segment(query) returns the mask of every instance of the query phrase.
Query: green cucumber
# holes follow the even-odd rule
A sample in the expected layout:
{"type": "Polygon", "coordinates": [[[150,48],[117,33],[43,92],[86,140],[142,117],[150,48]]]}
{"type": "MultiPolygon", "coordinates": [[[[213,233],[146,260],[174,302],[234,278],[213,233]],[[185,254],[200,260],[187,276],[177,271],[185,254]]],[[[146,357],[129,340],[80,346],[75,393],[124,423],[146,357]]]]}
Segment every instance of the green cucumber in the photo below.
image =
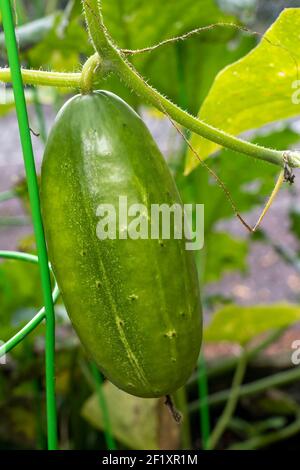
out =
{"type": "Polygon", "coordinates": [[[42,211],[50,259],[70,319],[87,353],[111,382],[128,393],[142,397],[157,397],[172,393],[185,384],[196,365],[202,338],[202,323],[199,288],[193,253],[185,249],[185,240],[129,239],[113,239],[99,240],[96,231],[99,220],[97,209],[100,204],[118,205],[119,196],[126,196],[129,204],[143,204],[150,210],[151,204],[182,204],[175,183],[163,158],[148,130],[139,116],[120,98],[106,91],[98,91],[91,94],[75,96],[64,105],[57,117],[46,146],[42,167],[41,194],[42,211]]]}

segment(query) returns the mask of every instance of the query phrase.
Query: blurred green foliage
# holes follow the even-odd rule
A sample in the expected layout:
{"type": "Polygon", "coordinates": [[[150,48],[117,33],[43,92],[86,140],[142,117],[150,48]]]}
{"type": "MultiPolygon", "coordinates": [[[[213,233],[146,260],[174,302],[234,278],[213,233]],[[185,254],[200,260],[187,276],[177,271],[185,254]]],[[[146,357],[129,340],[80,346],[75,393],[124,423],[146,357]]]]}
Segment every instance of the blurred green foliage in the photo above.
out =
{"type": "Polygon", "coordinates": [[[269,306],[264,305],[244,307],[237,305],[229,305],[214,314],[211,322],[205,331],[205,340],[214,342],[221,341],[235,342],[244,345],[260,334],[273,329],[286,327],[292,324],[300,321],[300,307],[296,305],[280,304],[273,304],[269,306]]]}

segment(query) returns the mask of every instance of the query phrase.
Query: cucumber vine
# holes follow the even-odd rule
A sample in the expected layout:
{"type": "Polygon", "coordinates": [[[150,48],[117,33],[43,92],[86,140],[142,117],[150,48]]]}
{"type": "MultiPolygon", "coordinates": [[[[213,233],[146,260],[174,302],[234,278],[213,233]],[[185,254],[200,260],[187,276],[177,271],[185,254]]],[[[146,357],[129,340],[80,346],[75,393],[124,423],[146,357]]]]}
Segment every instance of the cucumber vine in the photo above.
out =
{"type": "MultiPolygon", "coordinates": [[[[300,168],[300,151],[280,151],[248,142],[216,128],[183,110],[148,84],[139,74],[125,56],[130,55],[128,50],[123,52],[115,45],[106,28],[103,20],[101,0],[82,0],[88,31],[96,53],[88,59],[81,73],[66,73],[31,70],[22,69],[23,84],[41,85],[59,87],[67,87],[81,90],[86,93],[94,88],[98,77],[105,72],[115,73],[130,89],[147,102],[166,114],[175,122],[195,133],[222,146],[257,159],[263,160],[283,168],[287,165],[292,168],[300,168]]],[[[10,69],[0,69],[0,81],[11,82],[11,76],[10,69]]]]}

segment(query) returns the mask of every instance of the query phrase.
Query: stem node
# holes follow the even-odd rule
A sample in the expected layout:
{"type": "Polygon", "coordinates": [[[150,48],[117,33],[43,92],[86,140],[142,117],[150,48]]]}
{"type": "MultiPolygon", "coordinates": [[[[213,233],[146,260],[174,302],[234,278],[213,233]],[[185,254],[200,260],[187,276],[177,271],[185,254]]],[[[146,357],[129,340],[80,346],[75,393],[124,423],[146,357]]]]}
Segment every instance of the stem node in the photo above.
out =
{"type": "Polygon", "coordinates": [[[83,94],[88,94],[92,92],[93,88],[94,76],[96,72],[101,65],[102,61],[98,53],[95,53],[86,61],[82,69],[80,84],[81,92],[83,94]]]}

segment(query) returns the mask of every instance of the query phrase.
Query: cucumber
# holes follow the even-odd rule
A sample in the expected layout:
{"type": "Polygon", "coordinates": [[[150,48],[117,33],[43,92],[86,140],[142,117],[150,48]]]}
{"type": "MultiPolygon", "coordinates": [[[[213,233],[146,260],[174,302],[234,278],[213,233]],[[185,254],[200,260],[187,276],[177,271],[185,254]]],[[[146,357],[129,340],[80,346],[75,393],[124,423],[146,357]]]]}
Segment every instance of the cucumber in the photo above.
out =
{"type": "Polygon", "coordinates": [[[47,143],[42,165],[41,190],[42,211],[49,256],[70,319],[87,353],[108,379],[122,390],[139,397],[159,397],[173,392],[185,384],[196,365],[202,338],[202,324],[199,288],[193,253],[185,250],[185,240],[131,239],[113,239],[99,240],[96,227],[99,222],[97,210],[100,204],[112,204],[118,207],[119,196],[126,196],[129,204],[143,204],[150,210],[151,204],[182,204],[174,180],[157,146],[140,117],[120,98],[106,91],[98,91],[91,94],[75,96],[64,105],[57,117],[47,143]]]}

